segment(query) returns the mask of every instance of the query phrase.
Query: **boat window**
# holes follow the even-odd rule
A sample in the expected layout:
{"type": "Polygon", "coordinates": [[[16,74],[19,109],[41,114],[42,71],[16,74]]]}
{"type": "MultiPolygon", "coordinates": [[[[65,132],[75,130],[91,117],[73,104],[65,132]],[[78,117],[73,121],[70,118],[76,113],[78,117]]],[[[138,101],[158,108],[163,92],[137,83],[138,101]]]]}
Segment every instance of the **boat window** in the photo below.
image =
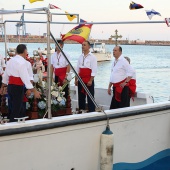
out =
{"type": "Polygon", "coordinates": [[[95,48],[101,48],[101,45],[103,44],[99,43],[95,43],[95,48]]]}

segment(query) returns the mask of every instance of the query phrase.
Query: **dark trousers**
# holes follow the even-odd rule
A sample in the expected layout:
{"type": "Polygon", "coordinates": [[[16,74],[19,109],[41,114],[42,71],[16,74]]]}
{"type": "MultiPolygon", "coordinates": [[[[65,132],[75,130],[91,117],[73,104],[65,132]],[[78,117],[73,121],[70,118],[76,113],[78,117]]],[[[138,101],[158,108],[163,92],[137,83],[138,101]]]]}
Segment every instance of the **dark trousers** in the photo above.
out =
{"type": "Polygon", "coordinates": [[[25,110],[23,106],[23,102],[24,90],[24,86],[13,85],[9,84],[11,85],[8,85],[8,92],[9,100],[8,98],[9,113],[8,118],[9,116],[10,122],[13,122],[18,121],[13,118],[20,118],[25,116],[25,114],[24,110],[25,110]]]}
{"type": "MultiPolygon", "coordinates": [[[[63,91],[65,92],[65,93],[64,97],[66,98],[67,101],[68,93],[68,89],[69,91],[68,86],[68,84],[67,84],[63,91]]],[[[55,76],[55,83],[56,83],[60,82],[58,80],[58,76],[55,76]]]]}
{"type": "MultiPolygon", "coordinates": [[[[82,93],[82,86],[80,82],[78,82],[78,98],[79,106],[79,110],[85,110],[86,108],[86,94],[84,93],[82,93]]],[[[88,108],[89,113],[90,112],[94,112],[95,110],[95,106],[94,104],[88,95],[87,93],[88,108]]],[[[94,81],[93,81],[91,86],[87,86],[92,96],[94,97],[94,81]]]]}
{"type": "Polygon", "coordinates": [[[130,100],[129,91],[129,87],[127,86],[125,86],[122,91],[121,96],[121,102],[118,102],[115,98],[115,87],[113,87],[113,95],[110,107],[110,109],[114,109],[118,108],[129,107],[130,105],[130,100]]]}

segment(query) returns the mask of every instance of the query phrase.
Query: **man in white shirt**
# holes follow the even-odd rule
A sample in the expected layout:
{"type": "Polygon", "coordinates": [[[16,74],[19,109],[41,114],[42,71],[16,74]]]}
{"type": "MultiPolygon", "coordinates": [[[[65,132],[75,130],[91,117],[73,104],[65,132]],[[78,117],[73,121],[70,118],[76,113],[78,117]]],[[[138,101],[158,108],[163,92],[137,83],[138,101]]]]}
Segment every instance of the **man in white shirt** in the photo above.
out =
{"type": "Polygon", "coordinates": [[[39,92],[35,89],[34,88],[30,80],[30,76],[28,70],[28,65],[26,60],[25,59],[25,58],[27,54],[27,49],[25,45],[23,44],[19,44],[16,49],[16,53],[18,54],[8,61],[5,72],[4,71],[2,82],[3,83],[0,92],[2,93],[4,87],[8,85],[8,94],[10,99],[11,113],[9,116],[10,118],[10,122],[12,122],[17,121],[13,118],[18,118],[22,117],[23,111],[23,107],[24,89],[24,84],[27,90],[27,93],[33,92],[35,98],[40,98],[41,93],[39,92]]]}
{"type": "MultiPolygon", "coordinates": [[[[53,72],[55,75],[54,81],[60,85],[58,86],[63,86],[66,82],[67,84],[67,76],[70,71],[70,66],[65,58],[57,46],[56,47],[55,51],[56,51],[51,57],[52,74],[53,72]]],[[[64,90],[65,94],[64,96],[67,100],[68,94],[68,85],[67,85],[64,90]]],[[[61,48],[63,48],[64,44],[62,40],[57,40],[57,41],[61,48]]],[[[70,60],[70,56],[68,54],[64,52],[67,58],[70,60]]]]}
{"type": "Polygon", "coordinates": [[[116,46],[113,50],[113,55],[115,58],[115,59],[112,64],[111,70],[110,81],[108,88],[108,94],[111,95],[111,88],[113,85],[113,95],[110,107],[110,109],[114,109],[118,108],[129,107],[130,96],[129,95],[129,82],[132,77],[134,73],[133,69],[130,66],[128,62],[122,55],[122,49],[120,46],[116,46]]]}
{"type": "MultiPolygon", "coordinates": [[[[94,97],[94,77],[96,76],[97,70],[97,59],[90,51],[90,45],[89,41],[84,41],[82,45],[82,48],[83,54],[79,57],[77,65],[77,72],[81,78],[82,80],[88,88],[92,96],[94,97]]],[[[76,77],[75,80],[75,85],[78,85],[79,109],[80,110],[85,110],[86,93],[81,84],[76,77]]],[[[95,106],[94,104],[89,97],[90,96],[87,96],[88,104],[88,111],[90,112],[94,112],[95,110],[95,106]]]]}

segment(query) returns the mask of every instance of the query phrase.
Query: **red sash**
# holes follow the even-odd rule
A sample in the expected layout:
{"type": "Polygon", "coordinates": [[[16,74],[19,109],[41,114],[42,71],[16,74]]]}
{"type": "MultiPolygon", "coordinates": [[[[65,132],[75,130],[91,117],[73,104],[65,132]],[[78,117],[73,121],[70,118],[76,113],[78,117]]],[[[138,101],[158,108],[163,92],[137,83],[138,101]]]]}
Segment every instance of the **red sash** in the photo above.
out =
{"type": "Polygon", "coordinates": [[[9,79],[9,83],[7,84],[11,84],[23,86],[24,84],[21,79],[22,78],[18,77],[10,76],[9,79]]]}
{"type": "Polygon", "coordinates": [[[133,101],[134,101],[134,97],[136,90],[136,80],[135,79],[131,79],[129,82],[129,86],[130,94],[129,94],[133,101]]]}
{"type": "Polygon", "coordinates": [[[58,78],[59,85],[63,85],[63,82],[66,76],[66,73],[67,67],[62,67],[64,68],[55,68],[55,74],[58,78]]]}
{"type": "MultiPolygon", "coordinates": [[[[115,94],[115,99],[119,102],[121,102],[121,95],[123,88],[121,87],[120,86],[121,83],[125,82],[126,79],[123,80],[117,83],[113,83],[113,85],[115,88],[115,92],[114,96],[115,94]]],[[[128,83],[124,86],[128,86],[130,84],[128,83]]]]}
{"type": "MultiPolygon", "coordinates": [[[[92,70],[88,68],[80,68],[79,75],[85,84],[86,86],[89,81],[90,81],[91,75],[92,70]]],[[[82,88],[81,92],[85,94],[86,94],[86,93],[83,87],[82,88]]]]}
{"type": "Polygon", "coordinates": [[[91,75],[92,70],[88,68],[80,68],[79,75],[85,84],[86,84],[90,81],[91,75]]]}

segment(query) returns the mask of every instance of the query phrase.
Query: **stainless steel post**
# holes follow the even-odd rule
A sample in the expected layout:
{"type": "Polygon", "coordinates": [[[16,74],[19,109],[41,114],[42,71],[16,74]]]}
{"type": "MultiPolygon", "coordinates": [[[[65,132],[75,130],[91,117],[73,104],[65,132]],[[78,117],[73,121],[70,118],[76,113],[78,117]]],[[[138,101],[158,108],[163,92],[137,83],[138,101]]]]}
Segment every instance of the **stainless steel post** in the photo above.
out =
{"type": "Polygon", "coordinates": [[[6,29],[6,22],[4,22],[4,33],[5,47],[5,57],[7,63],[7,42],[6,29]]]}
{"type": "Polygon", "coordinates": [[[48,94],[46,95],[48,95],[47,99],[48,103],[47,103],[48,105],[48,109],[47,107],[48,111],[48,119],[51,119],[52,118],[51,111],[51,60],[50,45],[50,28],[51,14],[49,10],[47,12],[47,51],[48,63],[48,67],[47,76],[48,90],[47,88],[48,94]]]}

